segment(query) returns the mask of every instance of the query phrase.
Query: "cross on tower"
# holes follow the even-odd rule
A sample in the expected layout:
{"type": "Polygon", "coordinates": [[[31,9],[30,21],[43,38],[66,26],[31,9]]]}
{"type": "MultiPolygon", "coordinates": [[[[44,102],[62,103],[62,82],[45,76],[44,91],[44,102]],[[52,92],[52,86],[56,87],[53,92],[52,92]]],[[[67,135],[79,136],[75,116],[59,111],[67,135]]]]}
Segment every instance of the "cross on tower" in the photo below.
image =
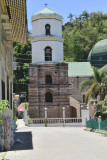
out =
{"type": "Polygon", "coordinates": [[[47,7],[47,5],[49,4],[45,3],[45,7],[47,7]]]}

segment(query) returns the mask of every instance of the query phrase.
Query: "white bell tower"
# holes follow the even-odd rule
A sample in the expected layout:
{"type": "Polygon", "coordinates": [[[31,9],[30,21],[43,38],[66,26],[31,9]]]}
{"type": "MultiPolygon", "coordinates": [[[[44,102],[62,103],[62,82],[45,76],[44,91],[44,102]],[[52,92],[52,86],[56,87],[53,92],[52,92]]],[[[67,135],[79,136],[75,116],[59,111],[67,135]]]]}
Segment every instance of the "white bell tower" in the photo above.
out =
{"type": "Polygon", "coordinates": [[[31,19],[32,25],[32,41],[31,39],[32,47],[32,64],[42,64],[57,63],[62,61],[63,59],[63,46],[62,29],[62,16],[56,12],[53,11],[48,8],[47,9],[47,4],[45,4],[45,8],[38,12],[33,15],[31,19]]]}

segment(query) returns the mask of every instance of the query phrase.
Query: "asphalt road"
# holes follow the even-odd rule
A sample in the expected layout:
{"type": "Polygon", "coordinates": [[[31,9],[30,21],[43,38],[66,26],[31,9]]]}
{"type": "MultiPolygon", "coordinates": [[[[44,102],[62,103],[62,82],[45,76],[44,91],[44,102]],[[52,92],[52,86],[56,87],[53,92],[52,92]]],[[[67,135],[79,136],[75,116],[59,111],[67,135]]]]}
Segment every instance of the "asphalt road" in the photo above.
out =
{"type": "Polygon", "coordinates": [[[66,128],[60,127],[25,127],[22,121],[18,121],[18,129],[16,135],[16,139],[20,139],[23,143],[15,143],[15,144],[12,150],[7,152],[7,153],[4,160],[107,160],[107,137],[101,134],[91,132],[87,131],[84,131],[84,128],[78,127],[64,127],[66,128]]]}

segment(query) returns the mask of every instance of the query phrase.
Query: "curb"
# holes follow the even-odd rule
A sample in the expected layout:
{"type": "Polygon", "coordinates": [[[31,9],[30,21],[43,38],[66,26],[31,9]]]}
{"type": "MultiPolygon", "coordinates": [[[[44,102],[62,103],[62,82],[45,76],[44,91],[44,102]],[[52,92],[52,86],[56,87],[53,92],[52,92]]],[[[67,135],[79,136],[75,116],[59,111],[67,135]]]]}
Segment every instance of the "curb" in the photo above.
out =
{"type": "Polygon", "coordinates": [[[0,154],[0,160],[3,160],[5,157],[7,152],[2,152],[1,154],[0,152],[1,156],[0,154]]]}
{"type": "MultiPolygon", "coordinates": [[[[98,133],[102,134],[107,135],[107,131],[103,130],[94,129],[92,132],[98,133]]],[[[91,128],[86,128],[83,130],[87,131],[91,131],[91,128]]]]}

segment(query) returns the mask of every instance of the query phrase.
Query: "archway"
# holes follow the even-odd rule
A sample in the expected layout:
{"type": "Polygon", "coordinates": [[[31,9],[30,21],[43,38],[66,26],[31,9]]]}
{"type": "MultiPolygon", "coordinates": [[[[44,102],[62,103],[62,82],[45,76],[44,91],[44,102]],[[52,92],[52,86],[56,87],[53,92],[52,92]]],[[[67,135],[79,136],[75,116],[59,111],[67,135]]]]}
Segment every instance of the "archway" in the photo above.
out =
{"type": "Polygon", "coordinates": [[[76,118],[77,116],[77,109],[75,107],[71,106],[70,107],[70,114],[71,118],[76,118]]]}

